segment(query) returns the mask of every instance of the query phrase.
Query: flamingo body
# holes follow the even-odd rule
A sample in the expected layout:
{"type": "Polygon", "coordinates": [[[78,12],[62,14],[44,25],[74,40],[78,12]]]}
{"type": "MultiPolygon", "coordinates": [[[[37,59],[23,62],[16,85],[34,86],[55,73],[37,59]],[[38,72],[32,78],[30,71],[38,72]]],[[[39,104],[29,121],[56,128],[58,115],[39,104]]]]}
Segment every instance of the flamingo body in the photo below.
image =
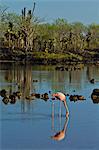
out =
{"type": "Polygon", "coordinates": [[[57,98],[57,99],[61,101],[65,101],[66,99],[65,95],[63,93],[59,92],[53,94],[51,95],[57,98]]]}
{"type": "Polygon", "coordinates": [[[52,96],[63,102],[66,109],[66,117],[68,117],[69,113],[69,112],[66,102],[66,97],[63,93],[59,92],[55,92],[57,93],[52,94],[52,96]]]}

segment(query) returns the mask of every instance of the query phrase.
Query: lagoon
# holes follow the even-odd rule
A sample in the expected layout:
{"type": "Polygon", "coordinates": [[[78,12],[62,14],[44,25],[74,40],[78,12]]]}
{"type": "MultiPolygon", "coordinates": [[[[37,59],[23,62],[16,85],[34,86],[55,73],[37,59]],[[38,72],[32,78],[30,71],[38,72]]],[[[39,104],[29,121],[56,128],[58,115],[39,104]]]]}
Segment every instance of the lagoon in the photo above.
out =
{"type": "Polygon", "coordinates": [[[55,70],[56,66],[48,65],[50,66],[35,65],[31,65],[27,64],[25,65],[13,63],[0,63],[0,90],[5,89],[10,94],[17,91],[21,91],[22,95],[20,99],[17,99],[16,104],[9,104],[5,105],[2,100],[2,98],[0,95],[0,150],[14,150],[53,149],[57,149],[61,150],[65,149],[70,150],[98,150],[99,146],[99,104],[94,104],[91,98],[91,94],[94,88],[99,88],[99,66],[93,65],[84,65],[80,64],[80,69],[73,69],[73,66],[65,66],[70,69],[67,71],[63,71],[55,70]],[[69,100],[69,96],[65,98],[67,98],[67,103],[69,108],[70,114],[68,120],[66,120],[64,108],[62,104],[62,114],[61,118],[58,114],[59,114],[60,101],[54,101],[54,117],[52,117],[53,105],[51,98],[50,90],[52,94],[53,92],[60,91],[70,95],[75,94],[83,95],[87,99],[83,101],[78,101],[74,102],[69,100]],[[32,93],[38,93],[42,94],[48,92],[49,98],[46,102],[42,99],[27,100],[26,97],[32,93]],[[66,127],[65,136],[63,140],[57,141],[52,139],[51,137],[63,129],[65,125],[66,127]],[[95,78],[95,84],[90,83],[90,79],[95,78]]]}

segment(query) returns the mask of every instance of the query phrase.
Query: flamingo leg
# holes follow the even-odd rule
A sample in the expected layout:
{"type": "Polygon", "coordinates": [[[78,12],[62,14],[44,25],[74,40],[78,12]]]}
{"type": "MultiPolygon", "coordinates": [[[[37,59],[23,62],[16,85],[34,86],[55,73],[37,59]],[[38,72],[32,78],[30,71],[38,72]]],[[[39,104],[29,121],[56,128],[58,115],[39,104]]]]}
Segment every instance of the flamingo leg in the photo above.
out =
{"type": "Polygon", "coordinates": [[[52,128],[54,131],[54,102],[52,102],[52,128]]]}

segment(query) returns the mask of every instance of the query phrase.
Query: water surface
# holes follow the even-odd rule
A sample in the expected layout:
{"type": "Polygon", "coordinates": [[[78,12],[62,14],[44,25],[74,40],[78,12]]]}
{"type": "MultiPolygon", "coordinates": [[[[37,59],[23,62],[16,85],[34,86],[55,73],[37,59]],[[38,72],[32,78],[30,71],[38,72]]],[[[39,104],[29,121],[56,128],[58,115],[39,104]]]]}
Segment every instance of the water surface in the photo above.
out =
{"type": "Polygon", "coordinates": [[[0,150],[20,150],[25,149],[23,150],[42,149],[57,149],[78,150],[76,149],[86,150],[90,149],[94,150],[98,150],[99,146],[99,104],[94,104],[91,98],[91,94],[94,88],[99,88],[99,66],[90,65],[86,66],[81,65],[80,68],[75,70],[71,69],[68,71],[59,71],[55,70],[55,66],[43,66],[21,65],[9,63],[0,63],[0,90],[5,89],[7,90],[9,94],[18,91],[22,91],[22,97],[17,100],[15,104],[10,104],[9,102],[6,106],[2,101],[2,97],[0,95],[0,150]],[[66,122],[64,106],[62,104],[62,117],[59,117],[60,103],[59,101],[54,101],[54,117],[52,117],[53,105],[49,91],[53,92],[58,91],[71,94],[77,94],[82,95],[87,99],[84,101],[78,101],[74,103],[69,100],[69,97],[67,97],[67,103],[69,108],[70,114],[68,122],[66,122]],[[43,99],[27,100],[24,98],[34,92],[42,94],[46,92],[49,94],[49,101],[44,101],[43,99]],[[66,124],[66,130],[64,140],[56,141],[50,138],[63,129],[66,124]],[[92,84],[88,81],[93,78],[96,80],[95,84],[92,84]]]}

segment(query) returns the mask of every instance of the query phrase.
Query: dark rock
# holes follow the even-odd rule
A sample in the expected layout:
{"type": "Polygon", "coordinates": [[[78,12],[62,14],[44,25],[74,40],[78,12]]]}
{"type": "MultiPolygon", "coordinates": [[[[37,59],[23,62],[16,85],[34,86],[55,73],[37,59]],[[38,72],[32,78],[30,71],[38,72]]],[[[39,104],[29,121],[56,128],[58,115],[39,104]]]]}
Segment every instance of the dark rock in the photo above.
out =
{"type": "Polygon", "coordinates": [[[14,93],[12,94],[16,96],[16,92],[12,92],[14,93]]]}
{"type": "Polygon", "coordinates": [[[37,94],[35,93],[31,93],[31,96],[35,96],[37,94]]]}
{"type": "Polygon", "coordinates": [[[72,95],[69,97],[70,101],[75,101],[73,102],[80,100],[80,101],[85,100],[84,96],[80,95],[72,95]]]}
{"type": "Polygon", "coordinates": [[[65,70],[64,66],[58,66],[54,69],[56,70],[65,71],[65,70]]]}
{"type": "Polygon", "coordinates": [[[11,104],[15,104],[16,103],[16,99],[12,99],[10,102],[11,104]]]}
{"type": "Polygon", "coordinates": [[[74,71],[75,70],[78,68],[74,67],[74,71]]]}
{"type": "Polygon", "coordinates": [[[15,104],[16,102],[16,96],[14,95],[10,95],[9,97],[11,101],[10,102],[11,104],[15,104]]]}
{"type": "Polygon", "coordinates": [[[71,100],[69,101],[74,101],[74,102],[78,100],[78,96],[76,95],[70,95],[69,99],[71,100]]]}
{"type": "Polygon", "coordinates": [[[46,101],[49,99],[48,93],[45,93],[41,95],[41,98],[46,101]]]}
{"type": "Polygon", "coordinates": [[[16,96],[14,95],[9,95],[9,98],[12,100],[16,99],[16,96]]]}
{"type": "Polygon", "coordinates": [[[56,70],[60,70],[60,67],[57,66],[55,69],[56,70]]]}
{"type": "Polygon", "coordinates": [[[38,82],[38,80],[33,80],[33,82],[38,82]]]}
{"type": "Polygon", "coordinates": [[[22,95],[23,94],[19,91],[17,91],[16,94],[17,97],[21,97],[22,95]]]}
{"type": "Polygon", "coordinates": [[[20,99],[22,95],[23,94],[19,91],[15,92],[13,92],[13,94],[16,98],[17,96],[19,100],[20,99]]]}
{"type": "Polygon", "coordinates": [[[5,97],[2,99],[3,103],[7,105],[9,102],[9,98],[5,97]]]}
{"type": "Polygon", "coordinates": [[[93,94],[99,96],[99,89],[94,89],[93,92],[93,94]]]}
{"type": "Polygon", "coordinates": [[[91,100],[92,98],[93,103],[99,103],[99,89],[94,89],[91,95],[91,100]]]}
{"type": "Polygon", "coordinates": [[[40,94],[36,93],[35,92],[35,97],[38,98],[40,98],[40,94]]]}
{"type": "Polygon", "coordinates": [[[80,95],[76,96],[78,97],[78,100],[85,100],[84,96],[80,95]]]}
{"type": "Polygon", "coordinates": [[[99,96],[92,94],[91,96],[93,103],[99,103],[99,96]]]}
{"type": "Polygon", "coordinates": [[[35,98],[40,98],[40,94],[38,93],[31,93],[31,96],[35,98]]]}
{"type": "Polygon", "coordinates": [[[94,81],[96,80],[92,79],[91,78],[90,83],[94,84],[96,82],[94,81]]]}
{"type": "Polygon", "coordinates": [[[30,95],[31,96],[26,96],[26,99],[29,100],[33,100],[34,98],[34,96],[30,95]]]}
{"type": "Polygon", "coordinates": [[[0,92],[1,97],[6,97],[7,91],[4,89],[3,88],[0,92]]]}
{"type": "Polygon", "coordinates": [[[68,71],[69,70],[66,66],[65,70],[68,71]]]}

